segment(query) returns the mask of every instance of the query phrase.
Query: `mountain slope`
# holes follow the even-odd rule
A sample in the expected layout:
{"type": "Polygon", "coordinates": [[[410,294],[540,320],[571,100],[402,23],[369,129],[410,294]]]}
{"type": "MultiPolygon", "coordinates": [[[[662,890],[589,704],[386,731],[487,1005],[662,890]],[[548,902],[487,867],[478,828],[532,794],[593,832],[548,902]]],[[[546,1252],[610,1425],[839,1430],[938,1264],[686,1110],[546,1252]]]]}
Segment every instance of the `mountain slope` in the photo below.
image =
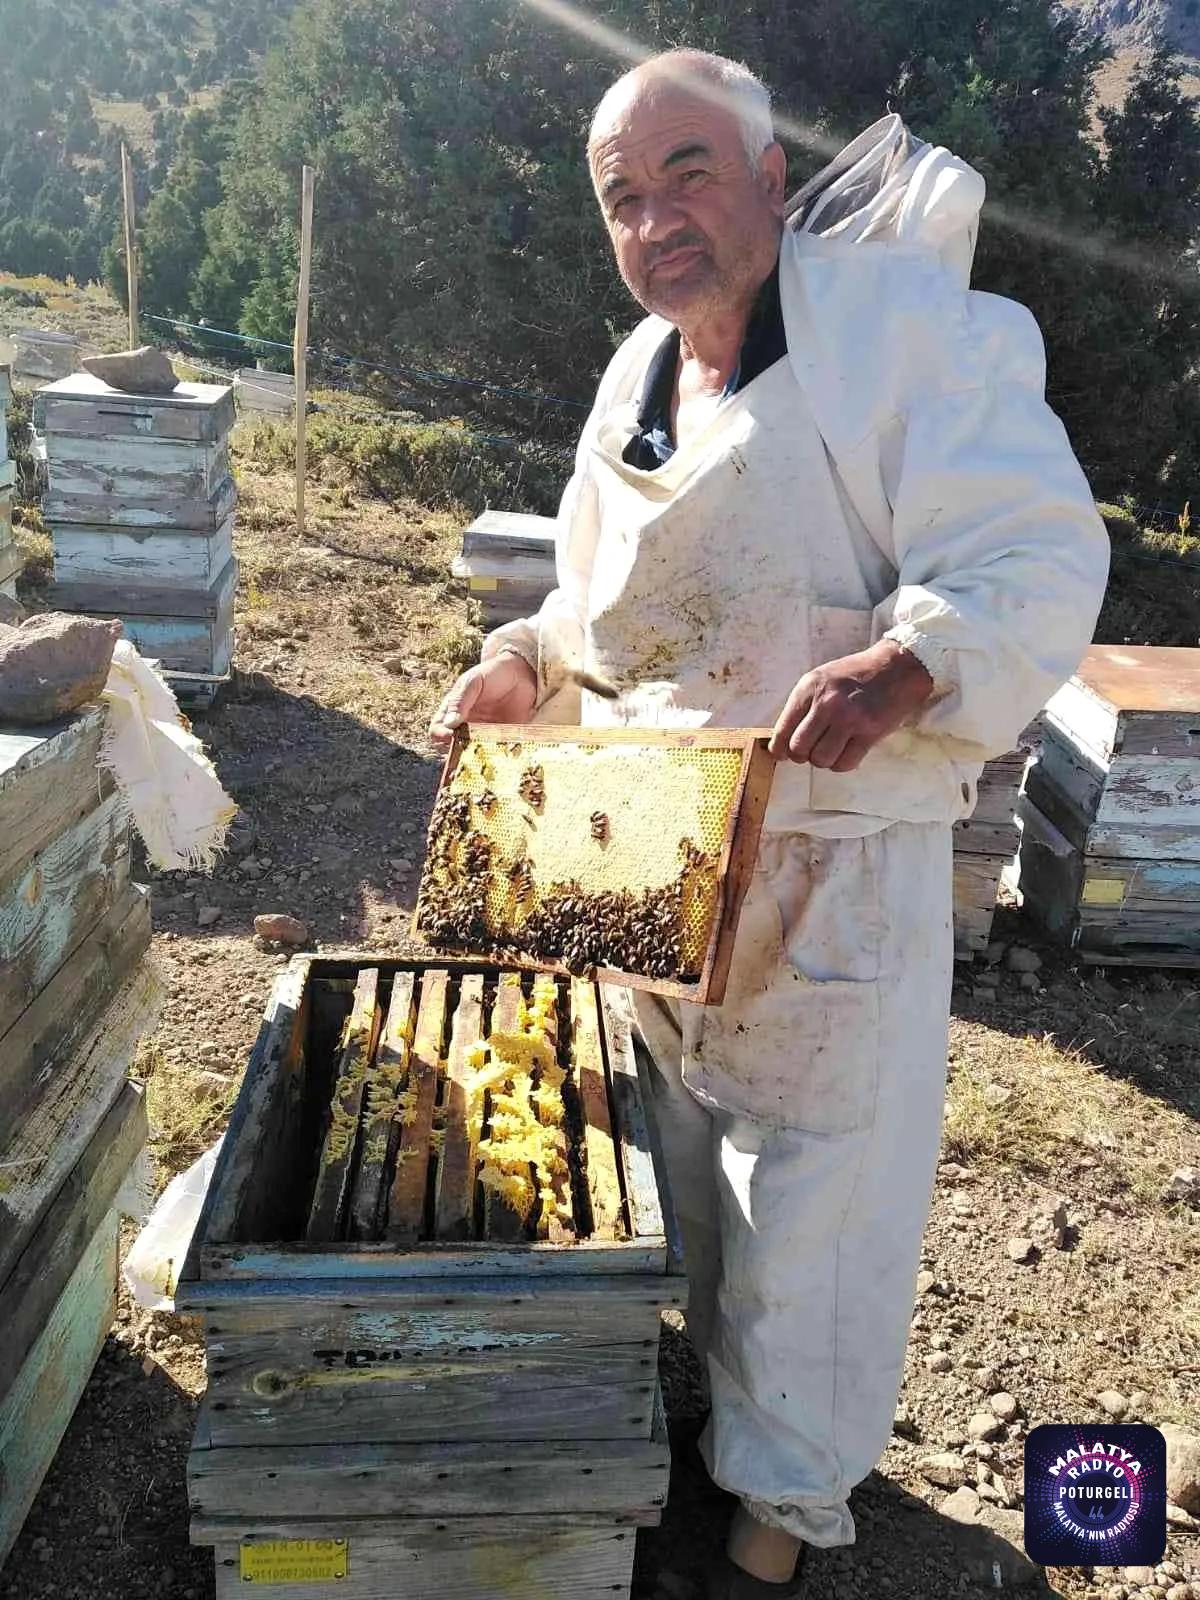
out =
{"type": "Polygon", "coordinates": [[[1116,51],[1145,50],[1162,38],[1186,55],[1200,57],[1200,0],[1064,0],[1064,4],[1092,31],[1104,37],[1116,51]]]}

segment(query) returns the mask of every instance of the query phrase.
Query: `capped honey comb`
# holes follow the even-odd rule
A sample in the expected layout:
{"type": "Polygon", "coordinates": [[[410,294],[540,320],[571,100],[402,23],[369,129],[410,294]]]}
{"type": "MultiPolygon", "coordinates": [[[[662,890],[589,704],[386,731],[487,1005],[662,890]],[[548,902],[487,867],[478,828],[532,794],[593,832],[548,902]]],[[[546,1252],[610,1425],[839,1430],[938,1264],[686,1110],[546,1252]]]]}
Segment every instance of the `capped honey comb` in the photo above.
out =
{"type": "Polygon", "coordinates": [[[499,957],[510,963],[609,979],[709,1003],[720,1002],[737,915],[756,852],[774,768],[760,733],[737,731],[590,730],[529,727],[460,730],[446,765],[430,827],[428,855],[417,910],[417,929],[436,949],[499,957]]]}

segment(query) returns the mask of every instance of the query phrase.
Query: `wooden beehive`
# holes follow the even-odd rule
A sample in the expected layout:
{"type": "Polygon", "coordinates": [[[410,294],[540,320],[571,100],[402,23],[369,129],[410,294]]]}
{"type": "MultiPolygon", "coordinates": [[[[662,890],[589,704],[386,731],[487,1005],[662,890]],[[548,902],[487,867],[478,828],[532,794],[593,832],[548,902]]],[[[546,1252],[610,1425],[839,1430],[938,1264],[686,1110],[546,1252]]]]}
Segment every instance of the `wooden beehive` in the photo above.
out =
{"type": "Polygon", "coordinates": [[[79,356],[79,341],[75,336],[58,331],[38,329],[21,329],[13,332],[13,369],[19,376],[40,383],[48,383],[65,377],[76,368],[79,356]]]}
{"type": "Polygon", "coordinates": [[[296,402],[296,380],[292,373],[280,373],[254,368],[239,368],[234,377],[239,402],[244,412],[286,417],[294,413],[296,402]]]}
{"type": "Polygon", "coordinates": [[[635,1526],[659,1519],[670,1461],[654,1390],[661,1309],[683,1304],[679,1251],[639,1064],[627,1025],[590,984],[551,983],[553,1056],[561,1069],[571,1152],[563,1211],[515,1223],[480,1182],[495,1101],[471,1101],[474,1044],[518,1027],[521,1008],[537,1010],[533,978],[466,963],[420,963],[299,956],[276,983],[177,1291],[176,1304],[203,1317],[209,1357],[209,1388],[188,1470],[193,1541],[215,1546],[218,1596],[258,1572],[323,1571],[344,1560],[343,1592],[356,1597],[427,1595],[442,1587],[466,1600],[493,1595],[500,1569],[514,1592],[556,1595],[628,1592],[635,1526]]]}
{"type": "Polygon", "coordinates": [[[1050,702],[1044,714],[1041,753],[1029,773],[1021,809],[1020,890],[1026,903],[1047,928],[1093,962],[1200,965],[1200,649],[1093,646],[1073,679],[1050,702]]]}
{"type": "Polygon", "coordinates": [[[463,533],[462,550],[452,563],[452,575],[466,580],[470,596],[478,601],[483,628],[491,629],[517,619],[534,615],[556,583],[555,544],[556,519],[533,515],[489,510],[481,514],[463,533]]]}
{"type": "Polygon", "coordinates": [[[1016,853],[1020,835],[1016,817],[1017,802],[1029,754],[1021,748],[985,764],[979,780],[977,804],[971,816],[955,824],[953,831],[953,903],[955,958],[968,959],[989,945],[1001,875],[1016,853]]]}
{"type": "Polygon", "coordinates": [[[124,1080],[139,1038],[157,1015],[159,981],[141,959],[150,935],[148,898],[129,881],[130,827],[97,764],[104,715],[94,707],[48,729],[0,729],[0,1462],[0,1562],[13,1541],[68,1422],[113,1318],[116,1286],[117,1192],[147,1138],[146,1110],[141,1091],[124,1080]]]}
{"type": "Polygon", "coordinates": [[[548,971],[589,973],[611,982],[717,1005],[724,993],[740,909],[754,865],[774,771],[761,731],[562,728],[540,727],[460,729],[448,756],[433,813],[416,919],[417,930],[438,948],[473,953],[502,950],[507,961],[548,971]]]}
{"type": "Polygon", "coordinates": [[[45,439],[49,484],[44,509],[55,547],[54,603],[61,609],[121,617],[127,635],[142,653],[157,660],[178,694],[206,701],[230,672],[237,569],[232,546],[233,516],[237,495],[229,467],[228,436],[235,419],[231,388],[216,384],[181,384],[169,395],[126,394],[89,375],[76,374],[41,391],[34,412],[45,439]]]}
{"type": "Polygon", "coordinates": [[[16,578],[21,568],[21,558],[12,536],[12,509],[15,478],[15,462],[8,457],[7,414],[13,397],[9,367],[0,366],[0,595],[16,598],[16,578]]]}

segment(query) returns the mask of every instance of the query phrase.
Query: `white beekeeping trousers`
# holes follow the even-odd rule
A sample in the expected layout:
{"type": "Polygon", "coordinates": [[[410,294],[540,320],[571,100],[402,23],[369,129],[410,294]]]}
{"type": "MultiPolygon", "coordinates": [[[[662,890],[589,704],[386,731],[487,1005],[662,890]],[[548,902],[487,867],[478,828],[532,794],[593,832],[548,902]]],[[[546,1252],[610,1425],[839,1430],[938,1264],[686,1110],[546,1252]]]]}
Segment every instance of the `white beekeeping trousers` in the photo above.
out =
{"type": "Polygon", "coordinates": [[[952,959],[950,828],[899,823],[863,838],[830,840],[795,834],[765,837],[741,924],[726,1002],[715,1012],[635,994],[637,1020],[655,1061],[655,1103],[692,1281],[689,1327],[707,1360],[713,1411],[700,1448],[715,1482],[741,1497],[752,1514],[820,1547],[851,1543],[855,1532],[846,1497],[874,1466],[889,1439],[907,1339],[923,1227],[928,1213],[942,1120],[952,959]]]}

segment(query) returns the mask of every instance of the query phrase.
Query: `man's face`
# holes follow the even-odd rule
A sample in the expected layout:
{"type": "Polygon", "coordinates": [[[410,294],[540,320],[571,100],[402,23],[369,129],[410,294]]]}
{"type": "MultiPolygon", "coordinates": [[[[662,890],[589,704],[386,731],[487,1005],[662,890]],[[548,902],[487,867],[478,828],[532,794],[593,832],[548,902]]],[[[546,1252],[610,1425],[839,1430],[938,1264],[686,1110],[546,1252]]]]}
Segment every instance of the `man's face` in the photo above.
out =
{"type": "Polygon", "coordinates": [[[784,156],[778,145],[768,147],[758,173],[752,171],[736,116],[704,96],[653,77],[636,87],[596,130],[589,151],[591,171],[622,276],[635,298],[646,308],[681,326],[713,313],[744,310],[772,268],[777,254],[783,208],[784,156]]]}

